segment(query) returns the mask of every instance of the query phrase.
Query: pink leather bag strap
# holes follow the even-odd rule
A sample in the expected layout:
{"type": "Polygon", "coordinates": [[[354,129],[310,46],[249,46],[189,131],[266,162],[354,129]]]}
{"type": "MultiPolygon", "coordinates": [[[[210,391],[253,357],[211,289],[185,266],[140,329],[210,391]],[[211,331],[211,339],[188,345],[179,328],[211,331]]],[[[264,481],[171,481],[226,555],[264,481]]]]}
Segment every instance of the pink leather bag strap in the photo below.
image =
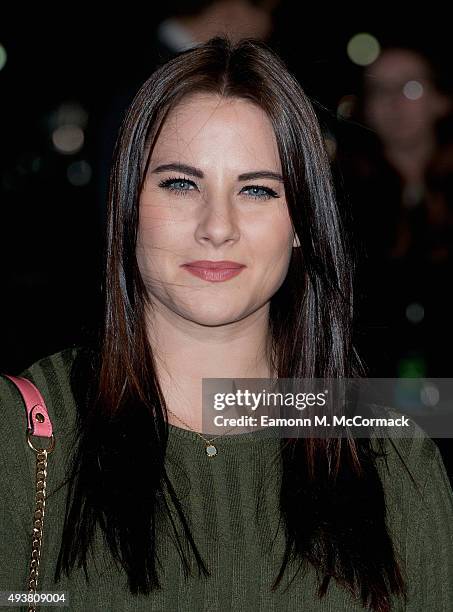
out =
{"type": "Polygon", "coordinates": [[[27,434],[48,438],[51,438],[53,433],[52,423],[49,417],[45,402],[39,390],[32,382],[25,378],[4,374],[4,376],[10,379],[16,386],[22,395],[24,400],[27,418],[27,434]]]}
{"type": "Polygon", "coordinates": [[[35,497],[35,507],[33,516],[32,549],[29,566],[29,574],[27,584],[28,593],[34,596],[28,606],[28,612],[37,612],[35,596],[37,592],[43,533],[43,529],[46,501],[46,488],[48,455],[54,451],[55,445],[55,439],[52,426],[44,400],[40,392],[32,382],[25,378],[3,374],[16,385],[23,398],[26,410],[27,422],[27,429],[26,436],[28,444],[36,454],[35,483],[34,487],[35,497]],[[32,435],[40,437],[48,438],[48,448],[35,447],[31,439],[32,435]]]}

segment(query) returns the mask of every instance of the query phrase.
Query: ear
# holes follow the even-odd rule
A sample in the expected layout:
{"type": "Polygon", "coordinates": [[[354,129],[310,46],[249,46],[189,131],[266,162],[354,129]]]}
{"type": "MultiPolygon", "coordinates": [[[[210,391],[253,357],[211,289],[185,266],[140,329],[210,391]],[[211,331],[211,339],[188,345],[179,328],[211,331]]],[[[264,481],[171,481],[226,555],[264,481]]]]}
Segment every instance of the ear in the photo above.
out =
{"type": "Polygon", "coordinates": [[[302,246],[300,244],[300,242],[298,237],[295,233],[293,244],[293,248],[298,247],[302,246]]]}

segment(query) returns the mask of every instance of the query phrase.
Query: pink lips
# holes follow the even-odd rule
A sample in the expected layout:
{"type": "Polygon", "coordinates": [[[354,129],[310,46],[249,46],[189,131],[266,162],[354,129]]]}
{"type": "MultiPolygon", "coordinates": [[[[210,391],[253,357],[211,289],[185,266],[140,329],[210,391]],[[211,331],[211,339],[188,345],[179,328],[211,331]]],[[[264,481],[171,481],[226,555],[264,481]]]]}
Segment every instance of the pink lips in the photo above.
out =
{"type": "Polygon", "coordinates": [[[237,276],[246,266],[232,261],[220,261],[198,260],[181,266],[189,272],[194,275],[205,280],[213,282],[221,282],[237,276]]]}

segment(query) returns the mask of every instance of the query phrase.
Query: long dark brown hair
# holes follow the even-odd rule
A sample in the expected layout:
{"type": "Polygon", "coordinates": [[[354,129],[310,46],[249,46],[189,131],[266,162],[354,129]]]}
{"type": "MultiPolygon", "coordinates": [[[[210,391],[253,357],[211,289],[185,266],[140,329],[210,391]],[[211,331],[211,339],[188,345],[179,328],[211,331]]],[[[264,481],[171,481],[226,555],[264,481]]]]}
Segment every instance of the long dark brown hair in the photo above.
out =
{"type": "MultiPolygon", "coordinates": [[[[149,300],[136,259],[139,196],[153,148],[168,112],[187,95],[202,92],[248,100],[263,108],[272,123],[278,145],[289,213],[301,247],[294,248],[286,280],[270,301],[270,324],[273,366],[279,378],[363,377],[365,370],[353,345],[353,315],[352,284],[354,267],[344,221],[337,204],[328,158],[313,105],[281,60],[265,43],[247,38],[234,45],[226,38],[218,37],[182,53],[156,70],[138,91],[122,123],[114,153],[110,184],[103,284],[102,319],[92,340],[79,349],[72,370],[72,387],[78,408],[77,442],[71,463],[63,539],[54,580],[78,563],[88,577],[87,556],[97,524],[103,531],[113,558],[126,571],[131,594],[147,593],[160,586],[155,557],[157,515],[170,509],[161,502],[166,487],[202,577],[210,574],[198,551],[164,464],[168,434],[166,405],[156,373],[153,349],[149,344],[144,315],[149,300]],[[145,464],[155,468],[147,472],[145,488],[141,469],[145,464]]],[[[374,460],[378,455],[371,447],[370,440],[301,438],[280,441],[283,471],[279,505],[286,528],[286,553],[272,589],[276,590],[288,565],[294,560],[311,562],[322,578],[317,595],[324,596],[332,577],[372,611],[388,612],[392,593],[405,595],[405,588],[385,521],[386,508],[383,489],[374,460]]],[[[190,560],[175,528],[175,536],[186,575],[190,572],[190,560]]]]}

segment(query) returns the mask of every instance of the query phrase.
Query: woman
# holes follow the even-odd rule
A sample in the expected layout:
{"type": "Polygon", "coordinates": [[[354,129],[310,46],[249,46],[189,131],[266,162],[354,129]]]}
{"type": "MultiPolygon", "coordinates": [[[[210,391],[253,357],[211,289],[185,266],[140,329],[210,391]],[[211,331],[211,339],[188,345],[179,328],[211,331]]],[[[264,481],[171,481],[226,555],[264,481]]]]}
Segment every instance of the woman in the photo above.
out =
{"type": "MultiPolygon", "coordinates": [[[[49,476],[43,556],[40,571],[41,590],[68,592],[71,610],[283,610],[447,610],[452,603],[453,496],[436,445],[426,436],[397,440],[379,452],[368,440],[264,439],[257,432],[217,437],[212,454],[201,421],[201,378],[352,377],[365,372],[352,345],[351,265],[319,126],[307,97],[282,63],[264,44],[248,39],[234,46],[219,36],[176,57],[153,74],[137,93],[119,133],[111,179],[104,288],[105,309],[100,333],[90,345],[66,350],[39,361],[23,373],[39,387],[47,402],[58,442],[49,476]],[[213,270],[213,263],[226,262],[229,272],[213,270]]],[[[17,423],[21,402],[11,382],[2,379],[3,414],[7,416],[4,433],[15,440],[1,449],[8,476],[3,481],[7,519],[2,526],[5,558],[2,589],[22,590],[26,580],[29,507],[25,489],[16,485],[30,478],[28,451],[17,423]]]]}

